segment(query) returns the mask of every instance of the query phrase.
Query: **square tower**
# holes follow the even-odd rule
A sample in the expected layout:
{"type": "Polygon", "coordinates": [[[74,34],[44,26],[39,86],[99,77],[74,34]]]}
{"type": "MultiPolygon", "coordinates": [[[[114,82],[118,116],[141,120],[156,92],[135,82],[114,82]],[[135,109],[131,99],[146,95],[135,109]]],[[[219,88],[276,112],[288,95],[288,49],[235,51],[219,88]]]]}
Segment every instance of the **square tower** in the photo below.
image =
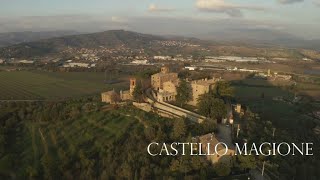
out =
{"type": "Polygon", "coordinates": [[[133,93],[136,87],[136,78],[131,78],[130,81],[130,95],[133,96],[133,93]]]}

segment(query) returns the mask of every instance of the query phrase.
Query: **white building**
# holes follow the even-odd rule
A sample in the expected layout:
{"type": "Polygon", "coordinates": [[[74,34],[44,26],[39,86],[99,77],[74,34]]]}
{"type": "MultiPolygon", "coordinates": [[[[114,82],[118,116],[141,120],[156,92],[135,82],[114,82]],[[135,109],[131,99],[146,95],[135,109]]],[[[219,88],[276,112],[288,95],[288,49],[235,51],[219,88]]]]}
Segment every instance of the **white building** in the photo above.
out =
{"type": "Polygon", "coordinates": [[[142,65],[144,65],[148,64],[148,60],[135,60],[131,62],[131,64],[142,65]]]}
{"type": "Polygon", "coordinates": [[[266,61],[266,58],[262,57],[247,57],[231,56],[206,56],[205,61],[208,62],[221,62],[225,61],[242,62],[253,62],[266,61]]]}
{"type": "Polygon", "coordinates": [[[3,64],[4,62],[4,60],[0,59],[0,64],[3,64]]]}
{"type": "Polygon", "coordinates": [[[312,61],[312,59],[306,58],[301,59],[304,61],[312,61]]]}
{"type": "Polygon", "coordinates": [[[64,64],[63,67],[87,67],[85,68],[89,67],[89,64],[88,63],[67,63],[69,64],[64,64]]]}
{"type": "Polygon", "coordinates": [[[34,62],[35,61],[27,60],[20,60],[19,63],[28,64],[33,64],[34,62]]]}
{"type": "Polygon", "coordinates": [[[187,66],[184,68],[190,71],[193,71],[197,69],[197,67],[191,66],[187,66]]]}
{"type": "Polygon", "coordinates": [[[170,60],[173,58],[170,56],[154,56],[153,58],[156,60],[170,60]]]}

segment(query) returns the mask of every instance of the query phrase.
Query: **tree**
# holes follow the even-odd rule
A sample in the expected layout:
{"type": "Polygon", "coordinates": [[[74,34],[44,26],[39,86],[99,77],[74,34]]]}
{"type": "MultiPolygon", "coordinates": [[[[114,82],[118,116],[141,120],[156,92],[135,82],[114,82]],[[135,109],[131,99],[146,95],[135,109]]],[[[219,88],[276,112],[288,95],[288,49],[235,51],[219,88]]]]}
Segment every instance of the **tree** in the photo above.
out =
{"type": "Polygon", "coordinates": [[[244,156],[240,155],[242,156],[237,156],[237,165],[241,170],[254,169],[256,166],[256,161],[254,157],[252,156],[244,156]]]}
{"type": "Polygon", "coordinates": [[[128,162],[125,162],[120,166],[118,175],[121,177],[128,179],[132,179],[133,175],[132,169],[128,162]]]}
{"type": "Polygon", "coordinates": [[[205,116],[212,119],[222,119],[227,114],[227,110],[224,101],[216,97],[216,94],[212,91],[209,92],[204,94],[200,96],[198,100],[198,104],[199,112],[205,116]]]}
{"type": "Polygon", "coordinates": [[[143,88],[141,83],[142,82],[138,83],[138,80],[137,82],[133,92],[133,96],[134,100],[137,100],[135,101],[141,102],[143,98],[143,88]]]}
{"type": "Polygon", "coordinates": [[[178,77],[182,79],[188,78],[191,74],[188,70],[184,70],[182,71],[181,71],[178,73],[178,77]]]}
{"type": "Polygon", "coordinates": [[[186,128],[185,120],[181,119],[176,119],[174,122],[173,131],[172,133],[173,139],[178,140],[179,138],[183,138],[186,134],[187,128],[186,130],[187,126],[186,128]]]}
{"type": "Polygon", "coordinates": [[[219,176],[226,176],[230,174],[231,170],[231,168],[226,164],[222,163],[218,163],[214,165],[214,169],[215,173],[219,176]]]}
{"type": "Polygon", "coordinates": [[[234,97],[234,88],[232,88],[229,82],[225,81],[219,81],[218,83],[217,81],[216,88],[216,92],[217,96],[223,99],[224,101],[229,100],[233,97],[234,97]]]}
{"type": "Polygon", "coordinates": [[[190,85],[184,80],[181,80],[178,87],[177,88],[177,92],[176,101],[182,106],[187,103],[187,102],[191,100],[192,96],[191,91],[192,93],[190,85]]]}

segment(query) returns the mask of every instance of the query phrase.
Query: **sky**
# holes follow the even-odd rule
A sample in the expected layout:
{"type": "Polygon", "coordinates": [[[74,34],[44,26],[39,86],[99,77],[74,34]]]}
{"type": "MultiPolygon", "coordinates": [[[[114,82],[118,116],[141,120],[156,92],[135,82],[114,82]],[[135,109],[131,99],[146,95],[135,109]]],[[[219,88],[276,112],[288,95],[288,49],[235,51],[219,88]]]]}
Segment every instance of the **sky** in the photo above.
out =
{"type": "Polygon", "coordinates": [[[113,29],[119,29],[132,30],[146,33],[157,34],[184,35],[198,35],[209,34],[214,31],[226,31],[236,29],[260,29],[285,32],[300,37],[308,39],[320,39],[320,0],[0,0],[0,32],[71,30],[83,32],[95,32],[113,29]]]}

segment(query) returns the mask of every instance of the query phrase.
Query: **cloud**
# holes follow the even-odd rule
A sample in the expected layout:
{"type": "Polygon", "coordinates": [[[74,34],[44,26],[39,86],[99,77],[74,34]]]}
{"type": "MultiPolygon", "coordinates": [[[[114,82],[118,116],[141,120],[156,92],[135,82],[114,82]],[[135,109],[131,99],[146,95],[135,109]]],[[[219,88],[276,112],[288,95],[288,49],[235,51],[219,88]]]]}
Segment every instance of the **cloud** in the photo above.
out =
{"type": "Polygon", "coordinates": [[[87,33],[103,31],[115,29],[121,29],[134,31],[142,33],[162,35],[173,35],[199,37],[207,38],[206,34],[207,34],[214,38],[237,38],[236,36],[232,36],[225,31],[231,32],[240,30],[249,31],[250,29],[257,30],[273,30],[291,33],[298,36],[302,36],[309,39],[319,39],[320,28],[316,21],[312,24],[296,24],[287,24],[281,21],[277,22],[277,20],[266,20],[262,21],[244,18],[235,18],[215,17],[209,16],[201,17],[188,15],[183,17],[177,16],[114,16],[114,17],[102,15],[97,16],[83,15],[77,15],[42,16],[24,17],[0,17],[0,32],[10,32],[33,31],[37,32],[42,31],[68,30],[87,33]],[[119,23],[119,18],[120,22],[126,19],[126,23],[119,23]],[[213,36],[223,34],[226,32],[224,36],[213,36]]]}
{"type": "Polygon", "coordinates": [[[314,5],[315,5],[319,7],[320,7],[320,0],[315,0],[313,1],[314,5]]]}
{"type": "Polygon", "coordinates": [[[295,3],[302,2],[305,0],[278,0],[279,3],[284,4],[290,4],[295,3]]]}
{"type": "Polygon", "coordinates": [[[242,9],[243,10],[249,10],[262,11],[266,10],[265,8],[257,6],[247,5],[242,5],[231,3],[229,3],[224,0],[196,0],[196,6],[199,10],[204,11],[210,12],[223,13],[227,14],[232,17],[242,17],[243,15],[242,9]]]}
{"type": "Polygon", "coordinates": [[[174,9],[166,7],[159,7],[159,6],[154,4],[150,4],[149,8],[148,9],[149,12],[165,12],[174,11],[174,9]]]}
{"type": "Polygon", "coordinates": [[[111,19],[112,22],[117,23],[124,23],[128,22],[128,19],[121,17],[116,16],[112,16],[111,19]]]}
{"type": "Polygon", "coordinates": [[[100,16],[96,17],[96,16],[83,15],[79,14],[80,15],[68,15],[46,16],[37,16],[15,17],[0,17],[0,32],[10,32],[33,31],[44,31],[67,30],[75,30],[81,32],[90,32],[103,31],[111,29],[127,29],[128,20],[122,16],[121,18],[116,16],[110,17],[100,16]]]}

